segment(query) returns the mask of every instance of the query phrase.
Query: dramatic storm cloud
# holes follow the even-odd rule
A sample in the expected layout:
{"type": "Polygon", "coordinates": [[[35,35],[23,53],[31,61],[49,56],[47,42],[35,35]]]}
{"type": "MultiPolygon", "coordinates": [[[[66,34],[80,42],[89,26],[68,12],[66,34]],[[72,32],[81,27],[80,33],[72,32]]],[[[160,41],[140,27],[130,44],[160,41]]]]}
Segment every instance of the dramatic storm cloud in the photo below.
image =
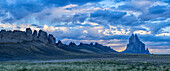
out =
{"type": "Polygon", "coordinates": [[[0,0],[0,29],[15,30],[24,30],[29,27],[34,30],[38,30],[42,29],[55,36],[57,40],[61,40],[67,44],[71,41],[78,43],[82,42],[87,43],[94,42],[98,42],[104,45],[110,46],[114,49],[120,51],[124,50],[126,47],[127,42],[128,44],[128,39],[132,33],[138,34],[141,41],[145,43],[146,47],[150,49],[151,53],[165,53],[170,54],[170,0],[0,0]]]}

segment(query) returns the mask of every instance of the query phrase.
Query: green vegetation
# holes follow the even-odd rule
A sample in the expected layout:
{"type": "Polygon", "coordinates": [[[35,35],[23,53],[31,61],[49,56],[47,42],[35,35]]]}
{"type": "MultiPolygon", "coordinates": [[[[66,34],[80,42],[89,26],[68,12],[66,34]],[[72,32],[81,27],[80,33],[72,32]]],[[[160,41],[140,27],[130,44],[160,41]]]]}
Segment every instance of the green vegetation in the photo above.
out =
{"type": "Polygon", "coordinates": [[[132,61],[134,62],[127,60],[119,60],[103,59],[96,59],[94,60],[95,59],[87,61],[67,62],[54,62],[48,63],[50,62],[46,63],[34,63],[18,62],[1,62],[0,65],[0,71],[170,71],[170,63],[164,62],[136,62],[132,61]]]}

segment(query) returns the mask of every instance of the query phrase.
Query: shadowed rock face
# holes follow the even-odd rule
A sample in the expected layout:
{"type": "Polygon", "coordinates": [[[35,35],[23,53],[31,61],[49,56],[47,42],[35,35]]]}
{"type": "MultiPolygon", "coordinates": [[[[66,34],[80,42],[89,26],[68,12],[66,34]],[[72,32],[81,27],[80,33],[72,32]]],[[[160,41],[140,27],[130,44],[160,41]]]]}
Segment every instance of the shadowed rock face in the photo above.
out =
{"type": "Polygon", "coordinates": [[[63,46],[64,45],[59,39],[58,43],[55,44],[58,46],[63,46]]]}
{"type": "Polygon", "coordinates": [[[140,41],[137,35],[132,34],[132,35],[129,39],[129,44],[127,44],[127,47],[125,51],[122,52],[124,53],[133,53],[146,54],[150,54],[148,49],[145,49],[145,44],[140,41]]]}
{"type": "Polygon", "coordinates": [[[70,41],[69,46],[74,47],[78,46],[73,42],[71,42],[70,41]]]}
{"type": "Polygon", "coordinates": [[[15,30],[13,31],[9,31],[1,30],[0,33],[0,43],[14,43],[26,41],[31,41],[32,39],[30,34],[33,33],[29,31],[25,32],[15,30]]]}
{"type": "Polygon", "coordinates": [[[47,35],[48,34],[44,31],[40,30],[39,33],[35,30],[34,31],[32,35],[32,30],[29,28],[27,28],[26,31],[20,31],[16,30],[12,31],[1,30],[0,33],[0,60],[9,59],[34,59],[41,58],[45,58],[49,59],[47,57],[51,58],[60,57],[66,57],[71,55],[71,56],[83,54],[101,54],[116,53],[116,51],[115,51],[109,47],[105,46],[102,45],[97,43],[94,46],[93,43],[89,44],[80,43],[80,45],[77,45],[73,42],[72,42],[68,45],[64,44],[60,41],[59,40],[57,44],[56,41],[55,37],[51,34],[47,35]],[[37,35],[38,33],[38,37],[37,35]]]}
{"type": "Polygon", "coordinates": [[[56,44],[56,40],[54,36],[51,34],[49,34],[49,38],[48,39],[50,44],[56,45],[54,44],[56,44]]]}
{"type": "Polygon", "coordinates": [[[34,41],[38,40],[37,33],[36,29],[35,31],[34,29],[33,36],[33,40],[36,40],[34,41]]]}
{"type": "Polygon", "coordinates": [[[30,28],[26,28],[26,35],[27,41],[32,41],[33,40],[32,35],[33,37],[32,33],[32,30],[30,28]]]}
{"type": "Polygon", "coordinates": [[[47,34],[45,31],[40,30],[38,36],[38,40],[44,43],[48,43],[48,39],[47,34]]]}
{"type": "Polygon", "coordinates": [[[145,52],[146,54],[150,54],[148,47],[145,52]]]}
{"type": "Polygon", "coordinates": [[[0,43],[15,43],[27,41],[37,41],[38,40],[44,43],[46,43],[55,44],[56,40],[54,36],[53,38],[53,35],[49,34],[51,35],[47,36],[47,33],[41,30],[39,32],[37,37],[37,32],[35,29],[32,35],[32,30],[30,28],[26,28],[26,32],[22,31],[18,31],[18,30],[11,31],[1,30],[0,33],[0,43]]]}

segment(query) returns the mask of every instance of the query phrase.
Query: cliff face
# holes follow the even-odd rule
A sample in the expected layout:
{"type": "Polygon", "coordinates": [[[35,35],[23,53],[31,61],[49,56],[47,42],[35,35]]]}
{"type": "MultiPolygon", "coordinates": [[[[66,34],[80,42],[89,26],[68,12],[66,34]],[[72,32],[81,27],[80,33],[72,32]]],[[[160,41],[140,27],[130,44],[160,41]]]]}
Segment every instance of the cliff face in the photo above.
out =
{"type": "Polygon", "coordinates": [[[149,50],[147,49],[145,49],[145,44],[140,41],[137,35],[132,34],[132,35],[129,39],[129,44],[127,44],[127,47],[125,51],[122,52],[125,53],[133,53],[146,54],[150,54],[149,50]]]}
{"type": "Polygon", "coordinates": [[[48,43],[49,42],[48,39],[47,33],[44,31],[40,30],[38,34],[38,40],[44,43],[48,43]]]}
{"type": "Polygon", "coordinates": [[[37,31],[35,30],[32,35],[32,30],[30,28],[26,28],[26,32],[22,31],[18,31],[18,30],[11,31],[1,30],[0,33],[0,43],[17,43],[27,41],[40,41],[44,43],[48,43],[55,44],[56,41],[54,37],[52,36],[54,35],[49,34],[51,35],[47,36],[47,33],[41,30],[39,32],[37,37],[37,31]]]}
{"type": "Polygon", "coordinates": [[[30,36],[29,38],[30,34],[28,32],[16,31],[18,30],[11,31],[1,30],[0,33],[0,43],[14,43],[26,41],[31,41],[30,36]]]}

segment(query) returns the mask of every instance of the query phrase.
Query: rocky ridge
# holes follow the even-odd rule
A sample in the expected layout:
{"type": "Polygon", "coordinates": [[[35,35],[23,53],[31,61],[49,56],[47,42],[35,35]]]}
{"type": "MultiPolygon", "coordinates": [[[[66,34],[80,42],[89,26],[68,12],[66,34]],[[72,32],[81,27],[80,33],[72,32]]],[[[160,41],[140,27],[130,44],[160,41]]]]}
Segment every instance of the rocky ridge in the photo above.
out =
{"type": "MultiPolygon", "coordinates": [[[[48,58],[53,58],[70,57],[68,56],[76,57],[76,56],[80,57],[97,55],[101,56],[100,55],[119,53],[110,47],[101,45],[102,44],[96,43],[91,43],[89,44],[81,43],[78,45],[76,45],[73,41],[72,43],[71,41],[69,45],[64,44],[60,41],[59,40],[57,44],[56,41],[55,37],[51,34],[46,34],[48,33],[40,29],[38,33],[35,29],[32,33],[32,31],[30,28],[26,28],[26,31],[20,31],[16,30],[12,31],[1,30],[0,33],[0,60],[13,59],[40,59],[45,58],[50,59],[48,58]]],[[[123,52],[126,53],[136,53],[145,54],[149,54],[149,50],[147,49],[145,49],[145,44],[140,41],[137,36],[138,35],[132,35],[129,40],[129,44],[127,45],[127,49],[123,52]]]]}
{"type": "Polygon", "coordinates": [[[96,43],[93,46],[93,43],[89,44],[79,43],[81,44],[77,45],[73,42],[69,42],[71,43],[68,45],[64,44],[60,41],[59,40],[57,44],[56,41],[55,37],[51,34],[46,34],[48,33],[40,29],[38,33],[35,29],[32,33],[32,31],[30,28],[26,28],[26,31],[20,31],[16,30],[12,31],[1,30],[0,33],[0,61],[3,60],[7,60],[24,59],[43,59],[60,58],[78,57],[88,57],[92,55],[92,56],[98,54],[96,55],[110,54],[115,53],[117,52],[109,47],[105,46],[104,46],[100,44],[96,43]]]}
{"type": "Polygon", "coordinates": [[[37,32],[35,29],[32,35],[32,30],[30,28],[26,28],[26,29],[25,33],[24,31],[20,31],[16,30],[12,31],[1,30],[0,33],[0,43],[18,43],[26,41],[40,41],[44,43],[46,43],[55,44],[56,42],[56,40],[53,35],[49,34],[49,36],[47,36],[47,33],[45,31],[39,30],[38,36],[37,37],[37,32]]]}

